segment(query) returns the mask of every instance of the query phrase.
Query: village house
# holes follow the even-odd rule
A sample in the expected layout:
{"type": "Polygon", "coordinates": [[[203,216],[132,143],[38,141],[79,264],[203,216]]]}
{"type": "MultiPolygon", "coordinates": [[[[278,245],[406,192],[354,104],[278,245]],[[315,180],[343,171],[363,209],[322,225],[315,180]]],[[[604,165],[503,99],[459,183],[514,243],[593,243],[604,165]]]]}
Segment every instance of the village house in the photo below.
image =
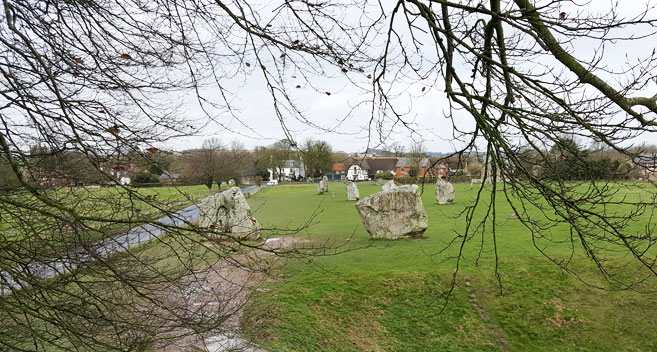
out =
{"type": "Polygon", "coordinates": [[[352,159],[352,160],[347,170],[347,179],[353,181],[363,181],[368,180],[368,175],[369,165],[367,159],[352,159]]]}
{"type": "MultiPolygon", "coordinates": [[[[447,157],[435,156],[437,157],[423,158],[419,163],[417,177],[437,177],[444,178],[455,175],[459,172],[464,172],[467,168],[467,160],[464,158],[458,158],[457,156],[447,157]]],[[[399,158],[395,166],[395,173],[396,177],[409,177],[413,162],[411,157],[403,157],[399,158]]]]}
{"type": "MultiPolygon", "coordinates": [[[[298,160],[286,160],[284,166],[280,171],[281,175],[280,179],[283,181],[297,181],[305,179],[305,168],[303,162],[298,160]]],[[[269,175],[269,180],[278,179],[278,170],[268,169],[269,175]]]]}
{"type": "MultiPolygon", "coordinates": [[[[399,158],[395,166],[395,171],[396,177],[407,177],[411,176],[411,169],[414,167],[412,158],[408,157],[399,158]]],[[[426,173],[429,166],[429,161],[427,158],[423,158],[420,162],[418,166],[418,174],[415,176],[423,177],[426,173]]]]}
{"type": "Polygon", "coordinates": [[[396,170],[396,165],[399,159],[395,157],[377,157],[374,153],[371,158],[366,159],[368,167],[368,179],[374,179],[377,174],[388,173],[395,175],[396,170]]]}
{"type": "Polygon", "coordinates": [[[634,159],[635,169],[640,179],[653,181],[657,179],[657,154],[645,154],[639,156],[634,159]]]}
{"type": "Polygon", "coordinates": [[[100,169],[107,174],[115,178],[119,183],[123,185],[127,185],[131,184],[132,177],[141,171],[140,167],[136,163],[132,162],[113,160],[108,160],[100,163],[100,169]]]}
{"type": "MultiPolygon", "coordinates": [[[[359,155],[354,154],[345,162],[334,163],[326,175],[329,180],[345,180],[358,181],[373,180],[378,174],[389,173],[399,178],[404,177],[409,177],[412,164],[412,159],[409,157],[377,157],[376,154],[366,155],[361,154],[359,155]]],[[[429,158],[423,158],[420,162],[419,168],[417,176],[422,177],[439,177],[444,178],[455,175],[459,171],[465,172],[467,165],[467,160],[456,157],[433,157],[429,158]]]]}
{"type": "Polygon", "coordinates": [[[344,164],[347,168],[347,179],[354,181],[360,181],[371,180],[375,178],[377,174],[388,173],[395,174],[395,167],[399,158],[393,157],[376,157],[376,153],[369,156],[354,156],[344,164]]]}
{"type": "Polygon", "coordinates": [[[169,183],[174,183],[178,181],[181,177],[181,173],[172,173],[168,171],[164,170],[162,174],[159,177],[160,182],[169,183]]]}
{"type": "Polygon", "coordinates": [[[332,167],[331,168],[326,174],[327,178],[330,180],[342,180],[346,179],[347,175],[347,166],[343,163],[339,162],[337,163],[333,163],[332,167]]]}
{"type": "Polygon", "coordinates": [[[444,158],[438,157],[432,157],[427,160],[427,168],[424,169],[422,175],[425,176],[429,176],[439,178],[445,178],[454,173],[450,173],[450,169],[448,163],[444,158]]]}
{"type": "Polygon", "coordinates": [[[428,164],[427,168],[426,175],[429,176],[444,178],[448,176],[452,176],[456,175],[460,172],[465,174],[468,166],[467,158],[460,158],[457,156],[452,156],[450,157],[432,157],[428,159],[428,164]]]}

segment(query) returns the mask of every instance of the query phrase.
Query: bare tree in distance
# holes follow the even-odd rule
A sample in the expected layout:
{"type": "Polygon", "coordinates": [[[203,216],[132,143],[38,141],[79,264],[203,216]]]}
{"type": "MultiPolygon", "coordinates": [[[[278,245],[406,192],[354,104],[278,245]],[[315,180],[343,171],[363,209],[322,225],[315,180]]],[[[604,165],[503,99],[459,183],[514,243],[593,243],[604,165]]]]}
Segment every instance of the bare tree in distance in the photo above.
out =
{"type": "Polygon", "coordinates": [[[405,155],[406,148],[405,147],[402,143],[398,142],[394,142],[390,147],[395,157],[404,157],[405,155]]]}
{"type": "Polygon", "coordinates": [[[243,144],[238,141],[233,141],[229,146],[218,152],[218,163],[214,175],[215,182],[219,185],[233,181],[235,185],[239,185],[249,162],[249,153],[245,149],[243,144]]]}
{"type": "MultiPolygon", "coordinates": [[[[637,283],[656,280],[653,228],[630,231],[630,219],[641,216],[652,217],[655,199],[654,184],[641,184],[645,195],[640,201],[614,198],[619,185],[588,177],[589,162],[575,155],[572,163],[585,171],[577,182],[559,177],[539,178],[529,166],[539,163],[549,170],[559,167],[549,150],[554,145],[565,145],[564,134],[575,136],[586,146],[594,139],[633,161],[643,152],[623,144],[626,140],[654,132],[657,125],[657,95],[654,91],[656,57],[637,49],[638,58],[628,63],[607,56],[620,44],[654,39],[657,20],[649,3],[627,16],[620,4],[609,3],[610,9],[598,10],[594,4],[559,1],[402,1],[280,2],[259,6],[246,1],[48,1],[30,2],[5,0],[0,18],[0,74],[0,165],[8,166],[16,180],[14,190],[0,193],[2,224],[0,271],[11,272],[23,287],[0,299],[0,311],[7,315],[0,330],[0,346],[5,349],[136,350],[162,338],[162,325],[173,335],[199,333],[221,327],[226,317],[218,313],[199,323],[188,307],[180,312],[170,306],[173,300],[149,294],[163,286],[186,287],[175,279],[253,245],[211,230],[168,225],[167,250],[151,257],[131,253],[105,258],[91,248],[96,241],[111,239],[117,227],[155,223],[143,215],[146,209],[167,213],[172,206],[123,186],[100,166],[103,159],[120,158],[134,149],[150,155],[172,138],[194,135],[209,123],[231,129],[222,116],[243,124],[233,105],[227,82],[257,74],[263,77],[275,114],[286,136],[287,151],[299,147],[289,121],[295,121],[322,132],[334,132],[337,127],[306,115],[293,94],[302,87],[327,96],[337,93],[323,88],[322,78],[344,79],[367,97],[357,106],[366,106],[371,116],[361,129],[373,146],[384,143],[395,129],[406,129],[417,138],[423,132],[404,102],[409,97],[438,93],[448,102],[442,117],[453,121],[453,139],[461,143],[453,155],[484,153],[484,177],[493,180],[490,193],[481,185],[473,204],[465,209],[466,225],[449,241],[456,269],[462,265],[464,247],[491,244],[495,257],[494,272],[502,292],[495,224],[497,196],[505,197],[531,235],[538,250],[562,269],[577,275],[570,265],[573,254],[585,254],[612,288],[637,288],[637,283]],[[57,153],[74,151],[122,195],[116,199],[87,189],[45,190],[34,176],[29,148],[37,144],[57,153]],[[29,264],[67,255],[76,266],[56,279],[44,280],[25,270],[29,264]],[[551,251],[551,243],[571,243],[569,255],[551,251]],[[85,248],[95,260],[91,265],[75,255],[78,248],[85,248]],[[195,104],[201,113],[192,116],[179,113],[188,104],[195,104]],[[179,264],[163,268],[155,263],[164,257],[179,264]],[[131,308],[142,307],[145,300],[151,309],[134,315],[131,308]],[[564,223],[568,233],[553,233],[554,226],[564,223]],[[528,217],[528,209],[542,213],[540,220],[528,217]],[[618,214],[611,206],[627,206],[628,212],[618,214]],[[461,119],[470,120],[472,128],[462,128],[461,119]],[[476,235],[492,241],[466,241],[476,235]],[[487,215],[482,219],[473,216],[481,209],[487,215]]],[[[336,119],[339,127],[355,115],[336,119]]],[[[457,270],[447,295],[455,288],[457,270]]]]}
{"type": "Polygon", "coordinates": [[[409,175],[412,177],[419,176],[423,166],[423,162],[426,162],[426,156],[427,152],[424,145],[421,141],[419,142],[414,142],[409,148],[409,158],[410,164],[409,175]]]}
{"type": "Polygon", "coordinates": [[[268,161],[269,167],[272,171],[275,179],[282,181],[283,174],[283,170],[288,160],[295,159],[297,158],[293,150],[292,144],[287,140],[282,140],[276,142],[267,148],[268,152],[268,161]]]}
{"type": "Polygon", "coordinates": [[[185,177],[191,180],[195,180],[203,184],[211,190],[214,183],[220,186],[223,182],[227,183],[232,180],[237,184],[239,184],[249,161],[249,154],[244,148],[243,144],[238,141],[233,141],[229,145],[222,143],[220,139],[213,137],[205,140],[200,149],[186,152],[186,160],[187,166],[185,172],[185,177]]]}
{"type": "Polygon", "coordinates": [[[215,181],[215,176],[221,166],[219,154],[225,147],[218,138],[213,137],[205,140],[202,145],[201,149],[189,153],[186,172],[187,177],[198,180],[210,190],[215,181]]]}
{"type": "Polygon", "coordinates": [[[320,177],[330,170],[333,163],[332,147],[328,142],[324,141],[308,139],[303,144],[300,150],[300,154],[305,168],[307,177],[320,177]]]}
{"type": "Polygon", "coordinates": [[[482,164],[478,162],[474,161],[476,162],[469,162],[467,170],[469,175],[473,176],[475,178],[480,178],[481,172],[483,168],[482,164]]]}

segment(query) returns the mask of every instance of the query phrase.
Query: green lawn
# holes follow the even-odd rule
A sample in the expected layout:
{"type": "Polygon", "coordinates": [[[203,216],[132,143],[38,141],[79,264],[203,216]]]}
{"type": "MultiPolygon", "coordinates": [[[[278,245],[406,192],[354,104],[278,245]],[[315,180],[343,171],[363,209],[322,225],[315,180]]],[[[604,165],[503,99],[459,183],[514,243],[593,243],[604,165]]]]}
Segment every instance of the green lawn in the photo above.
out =
{"type": "MultiPolygon", "coordinates": [[[[115,253],[107,260],[88,263],[71,273],[40,281],[34,281],[35,286],[21,290],[17,294],[0,296],[0,344],[6,348],[12,344],[26,350],[34,350],[38,340],[39,351],[89,350],[86,341],[95,340],[98,345],[91,346],[91,350],[103,350],[103,342],[124,350],[144,350],[146,344],[139,340],[145,336],[149,339],[161,328],[160,324],[141,319],[135,322],[130,319],[136,308],[151,303],[142,296],[161,290],[163,285],[170,283],[164,277],[172,281],[194,269],[210,265],[233,251],[227,246],[208,246],[208,239],[182,229],[174,235],[165,236],[125,252],[115,253]],[[136,329],[134,341],[120,341],[126,345],[117,346],[116,330],[136,329]],[[72,330],[81,336],[72,337],[59,333],[72,330]]],[[[187,186],[177,188],[163,187],[134,189],[142,197],[128,197],[124,190],[109,188],[78,190],[56,190],[50,196],[58,196],[61,203],[76,206],[79,212],[93,214],[93,208],[103,217],[119,219],[123,216],[137,216],[133,213],[112,213],[114,207],[131,207],[142,210],[140,219],[157,218],[164,214],[163,209],[171,211],[191,205],[197,200],[217,191],[216,186],[210,193],[205,186],[187,186]]],[[[65,233],[55,241],[51,238],[39,238],[35,235],[20,238],[17,232],[15,237],[1,249],[15,246],[14,251],[35,247],[49,257],[54,256],[58,250],[67,251],[66,242],[70,241],[77,246],[81,246],[79,238],[67,238],[65,233]]],[[[115,232],[126,230],[129,224],[106,225],[99,222],[98,229],[111,229],[115,232]]],[[[83,233],[92,241],[94,235],[109,235],[113,233],[94,230],[83,233]]],[[[14,220],[29,222],[33,214],[25,213],[24,218],[14,220]]],[[[49,223],[36,219],[36,225],[48,228],[49,223]]],[[[16,252],[0,251],[5,257],[16,252]]],[[[29,196],[22,195],[29,201],[29,196]]]]}
{"type": "Polygon", "coordinates": [[[83,243],[92,243],[106,237],[126,231],[145,222],[160,218],[167,212],[175,211],[194,204],[197,200],[217,192],[216,186],[210,191],[203,185],[195,186],[136,188],[128,190],[116,187],[81,189],[62,189],[44,191],[47,198],[58,205],[73,210],[78,216],[93,219],[75,223],[69,213],[54,207],[46,208],[47,213],[41,213],[38,209],[44,209],[43,203],[27,192],[23,191],[2,195],[0,202],[0,239],[11,242],[20,241],[17,245],[27,248],[34,248],[34,253],[42,253],[47,257],[53,257],[68,251],[72,247],[77,248],[83,243]],[[74,223],[79,227],[76,234],[69,225],[74,223]]]}
{"type": "MultiPolygon", "coordinates": [[[[321,196],[316,194],[316,185],[280,186],[267,188],[248,200],[264,228],[292,228],[300,226],[318,210],[313,225],[296,235],[342,252],[347,246],[353,250],[333,255],[315,256],[312,261],[292,262],[284,268],[284,276],[256,295],[254,303],[242,320],[243,328],[250,337],[263,346],[274,351],[482,351],[490,350],[533,351],[655,351],[657,347],[654,330],[657,325],[657,295],[627,291],[600,290],[582,283],[578,278],[559,269],[535,249],[529,231],[517,220],[506,219],[513,212],[500,193],[497,199],[497,237],[503,292],[500,296],[493,270],[494,258],[489,227],[483,240],[484,249],[478,262],[477,258],[482,240],[480,234],[466,242],[456,287],[444,311],[441,293],[448,289],[455,266],[455,247],[445,252],[440,251],[465,224],[463,217],[456,217],[465,206],[472,203],[477,190],[469,190],[469,184],[456,184],[456,201],[449,205],[436,205],[433,185],[425,186],[423,201],[429,216],[429,227],[422,239],[393,241],[371,240],[362,226],[353,202],[347,202],[344,184],[330,184],[330,193],[321,196]]],[[[584,280],[597,284],[603,282],[594,267],[576,246],[572,266],[584,280]]],[[[550,244],[546,251],[558,258],[568,258],[571,244],[550,244]]],[[[618,194],[632,200],[641,197],[641,190],[631,184],[618,194]]],[[[358,183],[362,198],[381,188],[370,183],[358,183]]],[[[555,239],[568,239],[567,226],[557,226],[550,230],[555,239]]],[[[639,231],[646,225],[645,219],[635,219],[628,229],[639,231]]],[[[657,289],[656,281],[652,279],[637,288],[645,291],[657,289]]],[[[280,231],[269,231],[268,236],[285,235],[280,231]]],[[[530,210],[532,218],[542,218],[535,210],[530,210]]],[[[606,258],[611,262],[624,260],[620,253],[618,258],[606,258]]],[[[539,240],[537,246],[547,244],[539,240]]]]}
{"type": "MultiPolygon", "coordinates": [[[[456,184],[456,201],[449,205],[436,205],[433,186],[427,186],[422,197],[431,222],[423,238],[396,241],[372,240],[362,226],[353,202],[347,202],[344,184],[330,184],[330,193],[319,196],[315,185],[270,186],[248,199],[268,237],[292,235],[310,240],[313,245],[327,247],[326,253],[299,261],[289,262],[268,286],[258,290],[241,321],[245,334],[271,351],[493,351],[502,349],[512,351],[652,351],[657,350],[654,332],[657,295],[599,290],[586,285],[573,275],[561,271],[534,249],[528,230],[518,221],[506,219],[513,212],[499,193],[497,204],[497,228],[503,295],[499,294],[493,270],[494,260],[489,230],[484,239],[484,249],[476,265],[482,238],[478,235],[467,241],[455,289],[443,312],[443,294],[449,287],[455,265],[453,248],[444,253],[439,250],[464,226],[463,218],[456,217],[477,193],[467,185],[456,184]],[[302,227],[312,217],[312,225],[295,234],[285,230],[302,227]]],[[[185,272],[185,268],[200,268],[231,252],[229,248],[204,246],[204,240],[193,234],[177,235],[164,237],[162,243],[151,243],[112,257],[112,263],[127,270],[120,275],[138,276],[146,274],[136,269],[134,254],[175,278],[185,272]]],[[[121,282],[98,281],[103,269],[91,264],[69,283],[66,276],[58,278],[68,289],[61,294],[62,303],[70,304],[66,292],[84,287],[115,295],[125,291],[125,300],[139,302],[121,282]]],[[[185,192],[195,200],[208,194],[204,186],[196,187],[139,189],[143,195],[157,194],[160,203],[175,209],[190,204],[185,192]]],[[[105,204],[127,204],[132,201],[113,189],[84,190],[86,206],[93,207],[92,198],[99,201],[98,210],[113,214],[101,205],[100,200],[113,200],[105,204]]],[[[572,266],[582,278],[594,283],[602,282],[594,268],[577,247],[572,266]]],[[[640,198],[645,192],[631,183],[618,196],[628,200],[640,198]]],[[[560,258],[570,255],[570,244],[549,245],[548,253],[560,258]]],[[[361,198],[380,190],[377,185],[359,182],[361,198]]],[[[550,231],[555,239],[568,238],[567,226],[560,225],[550,231]]],[[[160,216],[156,208],[146,203],[134,203],[151,217],[160,216]]],[[[636,218],[627,230],[640,231],[646,224],[646,218],[636,218]]],[[[653,279],[636,288],[646,290],[657,288],[653,279]]],[[[143,334],[148,337],[158,327],[145,324],[143,334]]],[[[143,283],[145,292],[159,288],[155,283],[143,283]]],[[[94,332],[111,328],[99,320],[94,332]]],[[[14,337],[29,344],[27,331],[14,337]]],[[[65,193],[68,201],[76,201],[75,193],[65,193]]],[[[535,209],[530,211],[533,219],[541,219],[535,209]]],[[[6,297],[6,307],[14,307],[10,297],[6,297]]],[[[54,294],[51,298],[56,303],[60,298],[54,294]]],[[[606,259],[621,261],[624,257],[606,259]]],[[[78,309],[86,309],[83,301],[78,309]]],[[[491,192],[484,191],[487,200],[491,192]]]]}

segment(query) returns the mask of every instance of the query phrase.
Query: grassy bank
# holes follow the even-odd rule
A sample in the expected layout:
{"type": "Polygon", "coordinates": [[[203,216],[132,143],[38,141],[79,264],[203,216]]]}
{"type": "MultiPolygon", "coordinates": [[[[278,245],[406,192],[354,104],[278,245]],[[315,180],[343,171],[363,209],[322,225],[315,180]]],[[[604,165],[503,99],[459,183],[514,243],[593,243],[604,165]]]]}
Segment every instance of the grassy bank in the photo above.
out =
{"type": "MultiPolygon", "coordinates": [[[[69,189],[49,190],[46,196],[57,205],[71,209],[80,217],[89,217],[82,221],[76,221],[68,212],[56,207],[44,207],[44,203],[26,192],[17,192],[3,195],[2,207],[0,209],[0,241],[4,241],[6,253],[19,253],[23,256],[30,256],[34,262],[62,256],[81,247],[124,232],[132,228],[157,219],[167,214],[194,204],[197,200],[216,192],[216,188],[209,192],[206,186],[184,186],[182,187],[166,187],[140,188],[129,190],[119,188],[69,189]]],[[[19,264],[7,259],[6,266],[11,267],[19,264]]]]}
{"type": "MultiPolygon", "coordinates": [[[[604,284],[598,272],[576,245],[572,265],[580,277],[562,271],[537,251],[535,244],[557,258],[569,258],[571,251],[571,243],[548,243],[539,239],[534,244],[529,232],[519,221],[506,218],[513,212],[500,195],[497,201],[497,239],[503,289],[501,295],[494,274],[494,256],[490,233],[483,238],[476,236],[465,242],[464,256],[451,300],[443,312],[443,293],[447,290],[455,267],[454,250],[440,251],[458,231],[463,232],[465,220],[457,215],[473,201],[476,191],[463,184],[456,185],[456,201],[449,205],[437,205],[433,197],[434,189],[430,184],[424,191],[423,201],[429,216],[429,228],[422,239],[394,241],[371,240],[361,224],[353,202],[347,202],[344,184],[331,184],[329,193],[322,196],[316,195],[316,185],[280,186],[265,189],[248,201],[264,227],[299,227],[319,209],[313,225],[299,234],[315,242],[337,246],[343,244],[354,249],[345,253],[314,257],[311,262],[293,262],[284,269],[285,277],[271,284],[268,291],[259,293],[242,321],[243,327],[256,342],[274,351],[478,351],[484,350],[539,351],[581,350],[586,351],[652,351],[657,349],[657,342],[653,336],[657,295],[625,291],[600,290],[583,283],[604,284]]],[[[569,239],[568,226],[559,225],[549,230],[553,240],[569,239]]],[[[622,189],[618,196],[639,199],[641,190],[631,185],[622,189]]],[[[381,190],[376,185],[360,183],[361,197],[381,190]]],[[[647,219],[634,219],[627,231],[638,231],[647,224],[647,219]]],[[[653,279],[636,288],[643,291],[657,288],[653,279]]],[[[538,220],[541,216],[534,208],[529,214],[538,220]]],[[[610,264],[623,259],[620,253],[619,258],[607,257],[610,264]]]]}
{"type": "MultiPolygon", "coordinates": [[[[130,191],[117,187],[82,189],[62,189],[45,191],[44,196],[54,203],[73,210],[80,216],[85,217],[97,218],[102,221],[87,221],[91,228],[108,230],[104,226],[108,224],[112,226],[111,232],[121,231],[130,228],[130,224],[123,224],[117,223],[131,220],[135,222],[158,219],[167,212],[179,210],[192,204],[199,199],[215,193],[216,189],[210,191],[204,185],[194,186],[137,188],[130,191]]],[[[32,204],[35,209],[42,209],[55,215],[61,215],[66,218],[65,213],[54,207],[45,208],[41,202],[32,195],[23,190],[2,196],[7,200],[0,212],[4,221],[0,225],[0,231],[8,232],[8,240],[20,240],[25,235],[20,230],[23,225],[28,228],[35,223],[44,223],[44,228],[55,232],[62,224],[47,223],[52,220],[47,214],[28,210],[32,204]]]]}

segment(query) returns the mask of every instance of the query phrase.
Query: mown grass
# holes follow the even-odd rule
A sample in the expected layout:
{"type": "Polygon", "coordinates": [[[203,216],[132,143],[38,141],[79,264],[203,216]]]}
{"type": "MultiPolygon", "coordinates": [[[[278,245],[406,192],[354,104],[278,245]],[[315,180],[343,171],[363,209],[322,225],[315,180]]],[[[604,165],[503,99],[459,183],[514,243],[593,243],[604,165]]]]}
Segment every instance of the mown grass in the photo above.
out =
{"type": "MultiPolygon", "coordinates": [[[[517,220],[506,219],[513,211],[500,194],[497,198],[497,240],[503,289],[501,295],[493,272],[494,262],[490,225],[483,239],[478,235],[466,242],[456,286],[444,311],[442,294],[448,289],[455,268],[454,249],[440,251],[465,225],[464,217],[455,217],[472,202],[477,190],[469,190],[469,185],[456,184],[456,201],[449,205],[436,205],[433,185],[425,186],[423,201],[429,216],[429,228],[422,239],[393,241],[371,240],[361,224],[353,202],[347,202],[344,184],[331,184],[329,194],[316,195],[316,185],[278,186],[263,190],[248,200],[258,219],[267,228],[290,228],[300,226],[318,210],[314,224],[299,234],[315,242],[335,246],[346,244],[355,250],[335,255],[317,256],[310,262],[294,262],[284,268],[285,278],[270,284],[269,291],[258,294],[241,322],[246,333],[264,347],[276,351],[472,351],[499,350],[524,351],[618,351],[657,351],[657,341],[654,337],[657,303],[655,294],[597,289],[583,283],[580,278],[596,285],[605,283],[576,242],[571,267],[578,272],[579,278],[560,269],[537,251],[528,230],[517,220]],[[484,247],[477,262],[482,242],[484,247]]],[[[571,243],[550,243],[539,239],[535,244],[557,258],[568,258],[571,253],[571,243]]],[[[628,200],[641,198],[643,192],[633,185],[621,185],[618,196],[628,200]]],[[[569,239],[568,228],[564,223],[549,230],[553,239],[569,239]]],[[[376,184],[360,183],[361,198],[380,190],[376,184]]],[[[648,222],[645,218],[638,218],[625,230],[641,232],[648,222]]],[[[653,278],[636,288],[644,291],[655,290],[657,285],[653,278]]],[[[625,253],[619,253],[618,258],[608,257],[608,265],[623,262],[625,253]]],[[[537,220],[544,217],[535,209],[529,209],[530,216],[537,220]]],[[[629,211],[629,207],[617,207],[619,212],[629,211]]],[[[484,192],[484,199],[490,199],[490,190],[484,192]]],[[[475,218],[484,216],[481,209],[475,218]]]]}
{"type": "Polygon", "coordinates": [[[119,350],[132,351],[154,351],[153,338],[163,338],[161,321],[155,319],[150,313],[140,314],[156,307],[157,314],[170,318],[179,312],[179,301],[169,305],[165,297],[172,293],[169,285],[175,284],[180,277],[200,268],[216,263],[219,259],[239,252],[238,246],[215,246],[216,242],[189,231],[182,230],[174,235],[165,236],[126,251],[113,254],[110,259],[87,263],[72,273],[62,274],[16,292],[12,295],[0,296],[0,336],[4,346],[12,346],[19,350],[68,351],[74,350],[85,351],[119,350]],[[47,295],[47,305],[43,300],[43,295],[47,295]],[[166,313],[165,309],[171,309],[174,313],[166,313]],[[89,347],[89,341],[95,342],[89,347]]]}
{"type": "MultiPolygon", "coordinates": [[[[215,238],[208,238],[182,228],[177,232],[123,252],[113,254],[109,259],[86,263],[73,272],[40,281],[32,282],[33,286],[22,289],[11,295],[0,296],[0,335],[1,345],[29,350],[38,345],[39,350],[53,351],[68,350],[102,350],[109,347],[125,350],[142,350],[150,348],[152,337],[160,333],[161,325],[140,316],[134,317],[136,306],[146,310],[155,306],[153,301],[144,299],[144,295],[157,294],[182,275],[188,274],[193,270],[215,263],[221,258],[239,253],[240,247],[215,238]],[[133,336],[116,341],[117,331],[135,329],[133,336]],[[88,341],[94,339],[96,344],[91,348],[87,348],[88,341]],[[44,293],[47,297],[47,305],[42,301],[44,293]]],[[[209,192],[205,186],[169,188],[160,187],[136,189],[140,197],[127,198],[125,191],[117,189],[56,190],[49,196],[59,196],[62,203],[67,204],[64,200],[84,199],[75,205],[81,213],[90,212],[90,207],[96,207],[102,212],[108,211],[107,205],[115,206],[117,202],[133,209],[152,207],[153,211],[143,212],[142,219],[149,215],[154,219],[172,211],[191,205],[198,199],[216,192],[216,188],[209,192]],[[92,198],[97,200],[100,204],[93,204],[92,198]]],[[[53,255],[58,249],[67,250],[65,237],[54,243],[50,238],[48,255],[53,255]]],[[[38,241],[33,237],[11,239],[18,246],[38,241]]],[[[129,224],[118,224],[115,230],[122,231],[128,229],[120,227],[129,224]]],[[[113,234],[105,228],[102,233],[107,236],[113,234]]],[[[48,223],[38,222],[39,226],[47,227],[48,223]]],[[[161,309],[176,309],[165,305],[161,309]]],[[[119,216],[107,213],[100,216],[119,216]]]]}
{"type": "MultiPolygon", "coordinates": [[[[116,187],[84,189],[61,189],[45,191],[44,196],[58,205],[72,210],[82,217],[88,217],[99,220],[84,220],[90,240],[124,231],[143,221],[155,220],[168,212],[176,211],[192,204],[197,200],[217,192],[216,188],[210,191],[204,185],[193,186],[136,188],[128,190],[116,187]]],[[[43,231],[54,232],[61,231],[62,224],[46,214],[28,210],[32,204],[34,209],[43,209],[52,214],[67,217],[65,212],[53,207],[45,207],[41,201],[24,191],[20,191],[3,196],[9,201],[13,201],[25,207],[14,206],[9,202],[5,203],[0,211],[0,215],[4,221],[0,225],[0,231],[7,233],[7,240],[23,240],[27,234],[38,232],[31,225],[42,222],[43,231]]]]}

